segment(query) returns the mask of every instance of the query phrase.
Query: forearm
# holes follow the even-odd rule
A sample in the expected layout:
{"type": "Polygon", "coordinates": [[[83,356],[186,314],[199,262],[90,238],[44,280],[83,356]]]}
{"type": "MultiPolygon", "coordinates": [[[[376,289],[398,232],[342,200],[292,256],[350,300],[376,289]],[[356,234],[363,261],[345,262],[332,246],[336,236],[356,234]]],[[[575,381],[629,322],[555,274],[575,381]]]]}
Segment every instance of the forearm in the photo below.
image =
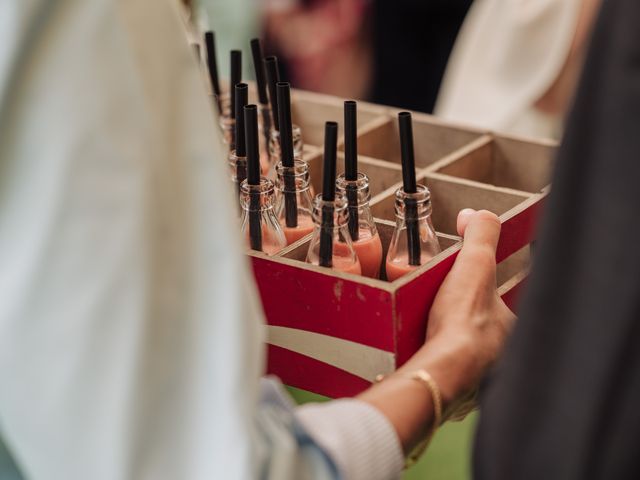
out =
{"type": "Polygon", "coordinates": [[[435,340],[426,344],[421,350],[396,372],[373,386],[358,397],[362,401],[366,402],[378,409],[389,421],[394,426],[405,453],[410,452],[414,446],[424,438],[433,426],[434,412],[433,398],[429,390],[421,383],[407,376],[411,372],[422,369],[428,372],[439,386],[442,394],[443,411],[458,397],[464,392],[469,378],[474,378],[471,350],[462,340],[459,344],[447,343],[435,340]]]}

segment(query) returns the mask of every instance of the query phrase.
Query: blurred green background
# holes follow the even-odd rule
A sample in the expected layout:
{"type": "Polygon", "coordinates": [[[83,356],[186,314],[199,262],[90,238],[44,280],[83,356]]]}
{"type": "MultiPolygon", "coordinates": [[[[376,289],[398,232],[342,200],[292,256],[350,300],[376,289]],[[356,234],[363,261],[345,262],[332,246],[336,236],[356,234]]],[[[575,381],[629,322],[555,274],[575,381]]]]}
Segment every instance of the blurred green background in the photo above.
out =
{"type": "MultiPolygon", "coordinates": [[[[476,420],[476,414],[472,414],[462,422],[450,422],[446,424],[437,432],[426,453],[418,463],[404,474],[403,480],[467,480],[471,478],[470,471],[471,449],[476,420]]],[[[297,403],[320,402],[328,400],[327,398],[297,389],[289,387],[289,391],[297,403]]]]}

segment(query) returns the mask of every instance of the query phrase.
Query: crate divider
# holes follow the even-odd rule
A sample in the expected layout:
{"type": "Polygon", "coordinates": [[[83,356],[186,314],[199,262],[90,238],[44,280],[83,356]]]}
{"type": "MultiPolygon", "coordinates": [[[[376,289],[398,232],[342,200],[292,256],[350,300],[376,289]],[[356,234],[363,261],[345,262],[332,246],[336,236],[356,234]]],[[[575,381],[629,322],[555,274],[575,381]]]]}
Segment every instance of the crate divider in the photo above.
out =
{"type": "MultiPolygon", "coordinates": [[[[334,97],[316,93],[292,90],[292,122],[296,125],[300,126],[304,143],[318,147],[322,149],[324,144],[324,127],[326,121],[336,121],[338,125],[338,147],[344,144],[344,132],[343,128],[344,118],[344,100],[334,97]]],[[[377,125],[381,117],[385,118],[387,108],[365,102],[358,102],[358,111],[359,131],[366,132],[369,124],[377,125]]]]}
{"type": "MultiPolygon", "coordinates": [[[[501,216],[521,203],[529,199],[532,195],[527,193],[494,187],[465,180],[433,173],[423,173],[418,178],[418,182],[426,185],[431,192],[433,210],[432,217],[436,231],[456,235],[456,222],[458,212],[464,208],[487,209],[501,216]]],[[[395,191],[403,185],[400,181],[371,200],[372,212],[375,217],[390,220],[395,220],[395,191]]]]}
{"type": "Polygon", "coordinates": [[[532,144],[510,136],[492,134],[485,137],[485,141],[455,157],[451,157],[437,166],[433,171],[450,176],[469,180],[484,184],[532,193],[539,193],[549,184],[553,159],[553,145],[544,142],[532,144]]]}
{"type": "MultiPolygon", "coordinates": [[[[482,137],[484,132],[449,127],[442,125],[431,117],[423,114],[413,114],[413,129],[416,164],[417,169],[423,169],[482,137]]],[[[358,145],[359,153],[366,156],[400,164],[400,152],[398,123],[396,118],[392,116],[387,116],[387,121],[368,129],[359,136],[358,145]]]]}
{"type": "MultiPolygon", "coordinates": [[[[358,157],[359,171],[367,175],[370,180],[370,188],[372,199],[379,194],[385,191],[391,186],[397,184],[402,178],[402,171],[399,165],[360,155],[358,157]]],[[[316,149],[304,158],[308,162],[311,178],[311,184],[315,193],[320,193],[322,189],[322,169],[323,153],[322,149],[316,149]]],[[[344,154],[338,151],[337,162],[337,174],[344,173],[344,154]]]]}
{"type": "Polygon", "coordinates": [[[476,151],[492,141],[492,136],[487,134],[486,134],[461,147],[437,161],[421,170],[422,174],[437,172],[460,159],[472,154],[476,151]]]}

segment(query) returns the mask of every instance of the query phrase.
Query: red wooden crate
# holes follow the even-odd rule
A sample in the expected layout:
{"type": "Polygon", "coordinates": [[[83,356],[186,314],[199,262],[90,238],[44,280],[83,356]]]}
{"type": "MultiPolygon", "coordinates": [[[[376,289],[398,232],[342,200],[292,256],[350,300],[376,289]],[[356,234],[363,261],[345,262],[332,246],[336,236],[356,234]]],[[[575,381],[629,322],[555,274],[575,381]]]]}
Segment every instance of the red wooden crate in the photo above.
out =
{"type": "MultiPolygon", "coordinates": [[[[352,396],[365,389],[377,374],[389,372],[406,361],[423,343],[429,309],[440,285],[451,267],[461,247],[461,239],[456,236],[455,224],[458,211],[466,207],[490,210],[498,214],[503,224],[497,255],[499,291],[510,305],[514,304],[528,265],[530,244],[533,239],[535,222],[544,199],[555,146],[552,142],[513,138],[445,124],[430,116],[416,113],[413,118],[418,179],[431,189],[433,208],[433,219],[443,250],[441,254],[414,272],[393,282],[369,279],[310,265],[304,262],[308,237],[271,257],[256,251],[250,254],[268,325],[268,372],[279,376],[286,384],[331,397],[352,396]]],[[[395,110],[359,102],[360,121],[359,136],[360,169],[370,176],[373,197],[371,203],[386,254],[394,223],[394,194],[401,180],[395,110]]],[[[341,120],[342,99],[296,91],[293,96],[294,117],[302,119],[303,135],[318,145],[325,119],[341,120]]],[[[306,151],[315,189],[319,192],[322,150],[311,145],[306,151]]]]}

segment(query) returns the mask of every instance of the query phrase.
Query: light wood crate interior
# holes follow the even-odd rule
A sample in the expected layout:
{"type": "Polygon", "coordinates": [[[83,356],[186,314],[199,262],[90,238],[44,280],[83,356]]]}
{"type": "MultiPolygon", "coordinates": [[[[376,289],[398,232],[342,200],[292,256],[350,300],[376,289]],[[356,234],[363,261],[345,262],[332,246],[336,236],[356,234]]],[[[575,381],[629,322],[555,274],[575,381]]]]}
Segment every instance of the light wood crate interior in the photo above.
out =
{"type": "MultiPolygon", "coordinates": [[[[338,142],[342,145],[344,132],[343,127],[344,122],[343,101],[334,97],[306,92],[292,92],[292,122],[301,128],[304,144],[323,148],[324,142],[324,127],[326,121],[334,121],[338,123],[338,142]]],[[[376,125],[378,120],[384,115],[385,111],[382,107],[369,104],[362,104],[358,110],[358,120],[359,130],[364,133],[369,128],[376,125]]]]}
{"type": "MultiPolygon", "coordinates": [[[[448,126],[435,121],[433,117],[415,113],[413,117],[413,133],[416,168],[420,169],[428,166],[479,138],[482,134],[481,132],[465,130],[457,127],[448,126]]],[[[358,150],[360,154],[370,157],[380,159],[397,164],[401,164],[398,121],[396,117],[388,115],[386,121],[371,125],[359,134],[358,150]]]]}
{"type": "Polygon", "coordinates": [[[553,158],[552,151],[554,147],[551,143],[538,143],[534,144],[520,140],[507,138],[499,136],[486,136],[478,146],[472,150],[453,157],[436,171],[440,173],[496,186],[534,193],[539,192],[548,184],[553,158]]]}
{"type": "MultiPolygon", "coordinates": [[[[425,174],[418,177],[418,182],[427,186],[431,192],[432,218],[436,231],[452,235],[457,235],[456,227],[457,215],[459,211],[465,208],[486,209],[500,216],[530,197],[530,194],[507,191],[492,187],[473,184],[465,181],[436,174],[425,174]]],[[[372,203],[372,213],[379,218],[389,220],[395,220],[395,192],[402,184],[398,183],[376,197],[372,203]]]]}
{"type": "MultiPolygon", "coordinates": [[[[427,186],[431,193],[433,213],[432,220],[445,256],[460,248],[461,239],[457,236],[456,221],[458,212],[464,208],[484,209],[495,212],[503,221],[528,202],[540,195],[540,191],[548,185],[555,144],[497,135],[486,132],[447,124],[430,115],[413,112],[413,133],[418,182],[427,186]]],[[[395,191],[402,186],[397,109],[362,102],[358,102],[358,140],[359,170],[370,178],[372,212],[375,217],[386,255],[395,220],[395,191]]],[[[339,147],[337,173],[344,172],[343,137],[343,100],[330,96],[294,90],[292,94],[292,118],[294,123],[300,126],[305,144],[304,159],[309,164],[312,188],[316,194],[321,193],[324,125],[326,121],[337,121],[339,126],[339,147]]],[[[291,263],[320,274],[378,285],[406,284],[406,278],[402,278],[390,284],[384,280],[373,280],[306,264],[305,261],[310,235],[271,257],[271,261],[291,263]]],[[[502,283],[527,268],[529,261],[529,248],[525,247],[501,263],[498,269],[498,284],[502,283]]],[[[412,278],[429,270],[441,257],[435,259],[408,276],[412,278]]],[[[255,251],[251,255],[263,256],[255,251]]]]}
{"type": "MultiPolygon", "coordinates": [[[[369,178],[370,182],[370,190],[372,199],[376,196],[383,193],[392,187],[398,184],[402,179],[402,171],[401,166],[388,162],[359,155],[358,162],[359,172],[366,174],[369,178]]],[[[306,159],[308,163],[311,177],[311,183],[315,192],[321,192],[322,188],[322,171],[323,153],[321,149],[317,149],[313,154],[309,154],[306,159]]],[[[337,159],[337,175],[344,173],[344,154],[339,151],[337,159]]]]}

